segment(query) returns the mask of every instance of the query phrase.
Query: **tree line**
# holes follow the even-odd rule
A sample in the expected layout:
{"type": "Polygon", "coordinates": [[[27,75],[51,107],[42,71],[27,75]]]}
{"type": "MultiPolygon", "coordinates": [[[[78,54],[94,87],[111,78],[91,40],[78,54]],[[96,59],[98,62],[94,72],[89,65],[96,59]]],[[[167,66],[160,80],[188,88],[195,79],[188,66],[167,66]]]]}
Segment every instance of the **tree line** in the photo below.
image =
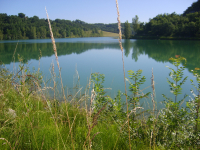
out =
{"type": "Polygon", "coordinates": [[[169,14],[160,14],[153,18],[154,19],[149,19],[148,23],[141,22],[139,21],[139,17],[136,15],[132,20],[132,26],[133,32],[131,32],[131,27],[130,22],[129,24],[127,20],[125,23],[124,35],[126,39],[132,38],[139,36],[148,37],[163,37],[161,36],[168,37],[180,37],[189,38],[191,37],[200,38],[200,0],[198,0],[198,1],[192,4],[192,6],[187,9],[184,13],[180,15],[175,13],[176,12],[169,14]]]}
{"type": "MultiPolygon", "coordinates": [[[[0,16],[0,40],[6,40],[27,39],[41,39],[50,38],[50,34],[47,19],[39,19],[39,17],[38,16],[28,17],[24,14],[22,13],[18,13],[18,17],[17,15],[13,15],[9,16],[5,13],[1,13],[0,16]]],[[[99,28],[93,25],[80,20],[71,21],[69,20],[60,19],[56,19],[54,20],[50,20],[55,38],[77,37],[101,36],[102,36],[102,32],[99,31],[99,28]]]]}
{"type": "MultiPolygon", "coordinates": [[[[157,36],[176,37],[195,37],[200,38],[200,12],[194,12],[196,13],[191,13],[186,15],[186,16],[175,14],[177,13],[158,15],[152,19],[147,23],[146,24],[138,22],[139,23],[134,23],[134,21],[133,20],[133,25],[134,35],[145,36],[157,36]]],[[[127,38],[131,37],[127,34],[124,36],[127,38]]]]}

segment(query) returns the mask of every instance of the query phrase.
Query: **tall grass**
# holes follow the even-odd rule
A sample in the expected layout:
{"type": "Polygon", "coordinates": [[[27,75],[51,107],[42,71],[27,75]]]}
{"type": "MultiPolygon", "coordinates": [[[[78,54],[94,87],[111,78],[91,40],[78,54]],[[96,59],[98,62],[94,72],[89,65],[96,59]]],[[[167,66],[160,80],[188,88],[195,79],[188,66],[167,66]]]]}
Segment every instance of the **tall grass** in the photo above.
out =
{"type": "MultiPolygon", "coordinates": [[[[178,101],[176,92],[176,97],[175,102],[164,96],[166,100],[164,103],[166,107],[158,111],[156,107],[155,88],[153,70],[152,71],[151,85],[152,89],[151,100],[153,104],[153,108],[145,111],[141,111],[142,108],[139,102],[141,98],[148,97],[148,93],[140,93],[140,85],[144,83],[146,79],[142,74],[142,70],[135,71],[128,71],[130,79],[125,78],[125,69],[123,57],[123,51],[121,35],[121,29],[118,4],[116,0],[117,13],[118,17],[119,39],[119,44],[122,53],[123,71],[124,75],[125,93],[119,92],[113,100],[109,95],[106,95],[103,85],[104,79],[104,75],[97,73],[92,73],[84,95],[78,94],[81,90],[81,87],[71,96],[65,96],[58,59],[56,46],[52,31],[50,22],[47,14],[51,37],[60,79],[63,97],[63,101],[58,101],[57,99],[54,67],[53,63],[51,73],[52,75],[53,87],[41,86],[44,81],[42,75],[39,70],[35,72],[30,72],[26,64],[25,65],[19,55],[20,64],[19,69],[15,72],[9,72],[1,63],[0,68],[0,149],[6,149],[71,149],[115,149],[119,150],[132,149],[199,149],[200,142],[199,111],[199,95],[200,79],[198,74],[194,72],[197,81],[192,83],[198,92],[197,96],[193,90],[194,97],[187,103],[187,107],[183,108],[178,101]],[[48,99],[45,93],[49,88],[54,92],[54,96],[53,100],[48,99]],[[129,89],[133,95],[127,95],[126,81],[129,81],[129,89]],[[123,96],[126,97],[126,109],[124,111],[123,96]]],[[[174,80],[167,79],[170,86],[174,86],[173,82],[178,83],[176,79],[183,77],[182,70],[185,68],[179,68],[180,62],[179,58],[183,57],[170,58],[176,65],[174,70],[170,68],[174,80]],[[179,72],[177,74],[176,68],[179,72]]],[[[173,91],[177,91],[176,85],[173,91]]],[[[181,88],[178,88],[179,92],[181,92],[181,88]]],[[[17,45],[15,51],[17,51],[17,45]]]]}
{"type": "Polygon", "coordinates": [[[123,70],[124,76],[125,91],[126,101],[127,116],[128,123],[128,127],[129,139],[129,146],[130,150],[131,150],[131,143],[130,134],[129,115],[128,110],[129,110],[128,106],[127,93],[126,87],[125,72],[124,61],[123,54],[122,39],[121,24],[120,20],[120,16],[118,4],[118,0],[116,0],[116,4],[118,19],[117,17],[118,22],[119,36],[119,40],[118,38],[120,48],[122,53],[123,70]]]}

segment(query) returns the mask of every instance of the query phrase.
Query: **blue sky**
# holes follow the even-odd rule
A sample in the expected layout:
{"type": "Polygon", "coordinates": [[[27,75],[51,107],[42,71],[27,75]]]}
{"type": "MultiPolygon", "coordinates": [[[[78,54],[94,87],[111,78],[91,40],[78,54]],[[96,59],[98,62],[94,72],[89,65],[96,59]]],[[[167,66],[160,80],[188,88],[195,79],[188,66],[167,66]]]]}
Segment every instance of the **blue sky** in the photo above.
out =
{"type": "MultiPolygon", "coordinates": [[[[50,19],[54,20],[58,18],[68,20],[74,20],[78,19],[84,21],[88,23],[117,23],[117,16],[115,0],[0,0],[0,13],[6,13],[9,15],[17,15],[21,12],[25,14],[29,17],[33,17],[35,15],[41,18],[46,18],[45,7],[46,6],[50,19]]],[[[159,14],[177,12],[175,13],[180,14],[184,12],[192,3],[198,0],[118,0],[119,6],[120,16],[121,22],[125,22],[127,20],[132,23],[132,19],[135,15],[139,15],[139,21],[144,22],[148,22],[149,18],[153,18],[159,14]]]]}

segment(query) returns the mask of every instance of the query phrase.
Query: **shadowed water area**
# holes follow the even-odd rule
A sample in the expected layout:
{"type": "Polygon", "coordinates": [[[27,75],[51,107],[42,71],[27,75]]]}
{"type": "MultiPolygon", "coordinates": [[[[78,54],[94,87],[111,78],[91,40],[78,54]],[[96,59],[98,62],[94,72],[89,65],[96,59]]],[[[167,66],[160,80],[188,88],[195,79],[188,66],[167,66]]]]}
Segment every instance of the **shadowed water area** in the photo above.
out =
{"type": "MultiPolygon", "coordinates": [[[[89,81],[90,75],[91,73],[98,72],[105,75],[104,88],[112,88],[106,90],[106,95],[110,95],[113,99],[117,95],[117,91],[120,90],[124,93],[124,84],[122,62],[121,51],[119,47],[118,39],[115,39],[107,37],[94,37],[92,38],[77,38],[55,39],[57,48],[59,64],[60,64],[63,83],[65,87],[66,95],[73,95],[81,88],[83,89],[77,94],[81,95],[84,94],[84,90],[89,81]],[[81,80],[77,80],[79,76],[81,80]]],[[[158,108],[163,106],[159,103],[165,99],[161,96],[164,94],[168,97],[171,97],[173,101],[175,96],[170,92],[170,88],[166,78],[170,78],[169,75],[170,70],[165,66],[168,66],[175,69],[175,68],[169,60],[170,57],[175,57],[176,54],[186,58],[187,60],[186,68],[184,72],[184,77],[189,76],[186,82],[182,87],[182,95],[177,96],[179,101],[186,93],[188,96],[185,101],[189,101],[190,97],[189,96],[193,97],[190,91],[191,88],[193,88],[189,80],[191,79],[195,80],[190,70],[194,70],[196,67],[200,67],[200,45],[199,41],[193,41],[145,40],[123,40],[124,54],[124,60],[127,79],[128,77],[127,71],[130,70],[136,71],[140,69],[143,70],[143,74],[146,78],[146,83],[140,86],[144,93],[148,92],[152,92],[151,83],[152,67],[154,76],[155,83],[156,99],[158,108]]],[[[8,41],[0,41],[0,59],[10,71],[16,72],[18,68],[19,62],[18,58],[19,56],[23,58],[23,63],[27,65],[32,72],[34,67],[36,71],[39,67],[44,77],[44,80],[47,85],[53,86],[52,81],[52,76],[50,72],[52,62],[54,63],[56,76],[59,76],[51,41],[50,39],[41,39],[39,40],[30,40],[8,41]],[[42,57],[39,60],[40,52],[42,57]],[[14,52],[17,44],[16,52],[14,52]],[[12,57],[14,53],[16,57],[12,57]]],[[[141,103],[146,109],[153,106],[150,97],[142,100],[141,103]]],[[[57,78],[57,92],[60,91],[60,80],[57,78]]],[[[52,90],[49,95],[53,95],[52,90]]],[[[127,90],[129,85],[127,81],[127,90]]],[[[128,94],[131,95],[130,91],[128,94]]]]}

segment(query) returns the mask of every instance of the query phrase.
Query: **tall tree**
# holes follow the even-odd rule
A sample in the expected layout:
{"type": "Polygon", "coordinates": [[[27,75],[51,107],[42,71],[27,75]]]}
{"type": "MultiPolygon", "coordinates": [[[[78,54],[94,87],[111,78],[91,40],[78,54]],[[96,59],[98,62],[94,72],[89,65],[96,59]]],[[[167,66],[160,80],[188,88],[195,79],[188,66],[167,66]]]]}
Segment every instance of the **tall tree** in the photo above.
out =
{"type": "Polygon", "coordinates": [[[132,22],[134,33],[135,34],[136,34],[140,27],[139,17],[136,15],[133,19],[132,17],[132,22]]]}
{"type": "Polygon", "coordinates": [[[36,31],[36,27],[32,27],[31,25],[30,38],[31,39],[36,39],[37,37],[36,31]]]}
{"type": "Polygon", "coordinates": [[[21,13],[18,13],[18,17],[23,18],[25,18],[25,14],[21,13]]]}
{"type": "Polygon", "coordinates": [[[125,23],[124,31],[125,39],[129,39],[131,34],[130,31],[131,33],[130,27],[130,25],[127,20],[125,23]]]}

